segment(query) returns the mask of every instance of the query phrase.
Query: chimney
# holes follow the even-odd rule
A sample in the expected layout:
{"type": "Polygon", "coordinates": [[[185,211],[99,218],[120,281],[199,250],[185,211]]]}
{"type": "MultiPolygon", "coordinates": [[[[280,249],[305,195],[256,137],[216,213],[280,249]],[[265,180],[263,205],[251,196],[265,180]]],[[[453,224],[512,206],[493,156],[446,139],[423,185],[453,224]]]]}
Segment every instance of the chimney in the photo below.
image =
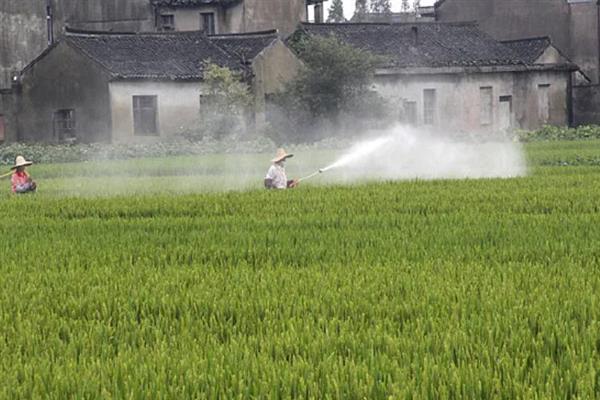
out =
{"type": "Polygon", "coordinates": [[[322,23],[323,21],[323,4],[322,2],[320,3],[316,3],[314,6],[314,22],[317,23],[322,23]]]}
{"type": "Polygon", "coordinates": [[[419,44],[419,35],[418,28],[417,26],[413,26],[411,29],[411,35],[414,48],[415,46],[416,48],[419,44]]]}

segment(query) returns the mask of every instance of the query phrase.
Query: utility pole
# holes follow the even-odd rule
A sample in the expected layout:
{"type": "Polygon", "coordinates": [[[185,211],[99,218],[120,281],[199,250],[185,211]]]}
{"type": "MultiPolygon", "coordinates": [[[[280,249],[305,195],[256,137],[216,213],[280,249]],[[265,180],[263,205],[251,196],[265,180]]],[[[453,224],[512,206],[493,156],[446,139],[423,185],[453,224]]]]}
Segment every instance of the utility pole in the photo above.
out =
{"type": "Polygon", "coordinates": [[[53,22],[53,13],[51,0],[46,0],[46,11],[47,33],[47,42],[48,46],[50,46],[54,43],[53,22]]]}

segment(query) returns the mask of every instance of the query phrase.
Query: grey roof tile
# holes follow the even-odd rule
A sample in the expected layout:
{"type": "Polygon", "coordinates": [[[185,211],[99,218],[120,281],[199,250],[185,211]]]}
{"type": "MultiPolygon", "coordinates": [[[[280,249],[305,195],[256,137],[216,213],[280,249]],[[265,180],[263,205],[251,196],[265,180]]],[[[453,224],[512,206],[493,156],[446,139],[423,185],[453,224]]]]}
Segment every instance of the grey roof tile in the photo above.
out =
{"type": "Polygon", "coordinates": [[[324,36],[333,35],[347,43],[359,48],[367,50],[384,58],[386,67],[452,67],[518,65],[525,63],[510,48],[497,41],[479,29],[475,23],[352,23],[330,24],[305,24],[301,24],[300,31],[312,35],[324,36]]]}
{"type": "Polygon", "coordinates": [[[201,32],[151,33],[119,33],[70,31],[64,40],[101,65],[116,79],[200,80],[203,76],[203,69],[206,62],[211,62],[244,73],[250,73],[247,63],[278,37],[271,31],[262,33],[208,37],[201,32]]]}
{"type": "Polygon", "coordinates": [[[551,44],[550,38],[546,37],[538,37],[536,38],[531,38],[506,41],[501,41],[504,45],[510,48],[522,59],[529,65],[533,65],[536,61],[551,44]]]}

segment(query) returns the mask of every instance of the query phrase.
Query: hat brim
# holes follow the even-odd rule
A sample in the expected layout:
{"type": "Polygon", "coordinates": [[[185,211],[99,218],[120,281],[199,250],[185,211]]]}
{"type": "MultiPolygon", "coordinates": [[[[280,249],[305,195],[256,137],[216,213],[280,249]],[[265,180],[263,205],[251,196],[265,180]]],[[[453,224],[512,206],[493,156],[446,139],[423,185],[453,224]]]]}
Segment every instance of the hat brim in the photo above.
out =
{"type": "Polygon", "coordinates": [[[11,170],[14,170],[20,167],[25,167],[30,166],[34,163],[32,162],[27,162],[11,167],[11,170]]]}
{"type": "Polygon", "coordinates": [[[293,154],[286,154],[282,156],[272,159],[272,162],[275,163],[279,162],[288,158],[290,158],[294,156],[293,154]]]}

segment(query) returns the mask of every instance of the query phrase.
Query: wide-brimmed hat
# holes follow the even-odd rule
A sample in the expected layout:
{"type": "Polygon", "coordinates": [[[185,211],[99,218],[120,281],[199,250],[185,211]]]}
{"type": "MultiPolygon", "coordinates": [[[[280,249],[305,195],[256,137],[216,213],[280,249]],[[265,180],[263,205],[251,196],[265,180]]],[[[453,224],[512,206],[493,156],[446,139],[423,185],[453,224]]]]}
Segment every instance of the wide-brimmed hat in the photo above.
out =
{"type": "Polygon", "coordinates": [[[293,157],[293,154],[288,154],[283,148],[279,148],[277,151],[276,157],[273,159],[272,160],[273,163],[276,163],[286,159],[289,158],[293,157]]]}
{"type": "Polygon", "coordinates": [[[12,167],[10,168],[13,170],[19,167],[24,167],[29,166],[33,164],[31,161],[27,161],[23,156],[17,156],[15,161],[15,165],[12,167]]]}

